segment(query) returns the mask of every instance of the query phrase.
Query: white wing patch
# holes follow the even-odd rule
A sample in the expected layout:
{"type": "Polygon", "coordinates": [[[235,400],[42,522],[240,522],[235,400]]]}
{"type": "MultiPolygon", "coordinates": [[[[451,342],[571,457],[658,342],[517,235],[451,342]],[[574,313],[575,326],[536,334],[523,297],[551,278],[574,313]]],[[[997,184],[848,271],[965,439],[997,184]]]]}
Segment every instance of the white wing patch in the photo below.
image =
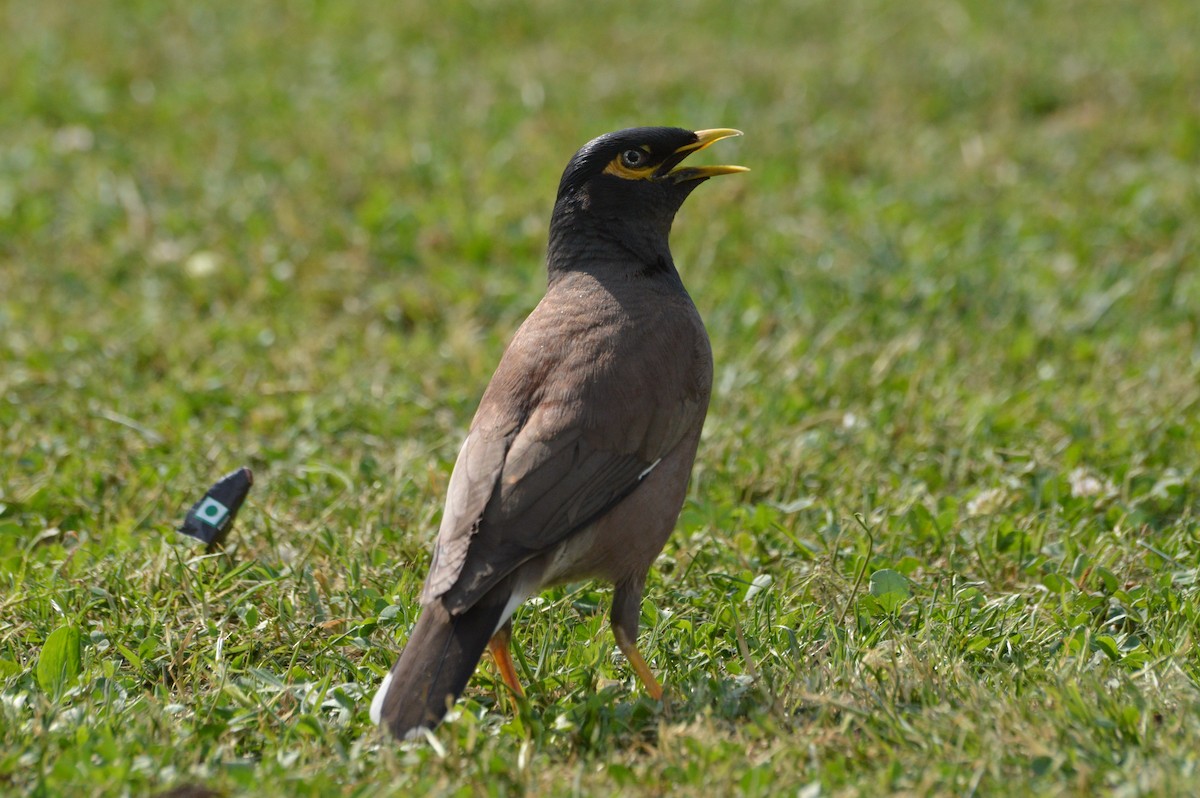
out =
{"type": "Polygon", "coordinates": [[[657,467],[663,458],[659,457],[638,475],[637,480],[640,482],[657,467]]]}

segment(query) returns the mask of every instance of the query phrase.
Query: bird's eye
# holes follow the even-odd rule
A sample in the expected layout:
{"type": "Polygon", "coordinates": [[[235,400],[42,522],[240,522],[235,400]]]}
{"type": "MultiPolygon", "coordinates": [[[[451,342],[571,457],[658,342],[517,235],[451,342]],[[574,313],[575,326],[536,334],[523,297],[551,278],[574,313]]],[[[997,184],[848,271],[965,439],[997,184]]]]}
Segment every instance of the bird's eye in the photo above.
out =
{"type": "Polygon", "coordinates": [[[644,166],[649,158],[648,154],[644,151],[639,149],[630,149],[621,153],[621,161],[623,165],[629,168],[638,168],[644,166]]]}

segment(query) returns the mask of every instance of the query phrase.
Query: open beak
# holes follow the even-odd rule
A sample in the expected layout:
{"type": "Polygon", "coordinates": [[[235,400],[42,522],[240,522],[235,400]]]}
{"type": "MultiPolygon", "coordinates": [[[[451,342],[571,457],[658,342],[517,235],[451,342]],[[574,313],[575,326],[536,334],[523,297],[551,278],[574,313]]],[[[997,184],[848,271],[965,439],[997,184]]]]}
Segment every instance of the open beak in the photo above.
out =
{"type": "Polygon", "coordinates": [[[750,171],[746,167],[730,165],[683,167],[678,166],[687,156],[706,148],[715,142],[726,138],[744,135],[739,130],[723,128],[695,131],[696,141],[680,147],[660,166],[654,175],[660,179],[669,179],[676,183],[710,178],[716,176],[750,171]]]}

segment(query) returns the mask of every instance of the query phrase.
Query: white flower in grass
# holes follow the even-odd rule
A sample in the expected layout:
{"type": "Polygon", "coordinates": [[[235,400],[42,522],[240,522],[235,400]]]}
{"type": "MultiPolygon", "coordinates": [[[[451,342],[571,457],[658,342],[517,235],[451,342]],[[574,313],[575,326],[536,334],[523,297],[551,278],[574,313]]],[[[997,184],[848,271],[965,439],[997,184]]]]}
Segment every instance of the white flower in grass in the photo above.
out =
{"type": "Polygon", "coordinates": [[[1068,475],[1068,481],[1072,497],[1077,498],[1095,497],[1107,494],[1115,489],[1113,485],[1107,478],[1103,480],[1093,474],[1085,468],[1080,467],[1072,470],[1068,475]]]}
{"type": "Polygon", "coordinates": [[[966,503],[966,514],[971,517],[982,516],[994,514],[1004,509],[1011,502],[1011,494],[1003,487],[985,489],[966,503]]]}
{"type": "Polygon", "coordinates": [[[193,253],[187,260],[184,267],[186,272],[190,277],[199,279],[208,277],[216,273],[220,266],[220,258],[216,253],[202,250],[193,253]]]}

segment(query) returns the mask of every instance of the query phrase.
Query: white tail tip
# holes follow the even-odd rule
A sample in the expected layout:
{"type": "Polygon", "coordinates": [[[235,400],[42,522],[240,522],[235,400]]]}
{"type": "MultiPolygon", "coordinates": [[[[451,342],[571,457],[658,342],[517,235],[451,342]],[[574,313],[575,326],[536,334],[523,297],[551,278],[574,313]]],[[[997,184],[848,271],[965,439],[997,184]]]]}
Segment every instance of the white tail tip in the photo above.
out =
{"type": "Polygon", "coordinates": [[[372,700],[369,712],[370,719],[374,724],[379,725],[381,721],[382,708],[392,679],[392,675],[390,671],[384,678],[372,700]]]}

